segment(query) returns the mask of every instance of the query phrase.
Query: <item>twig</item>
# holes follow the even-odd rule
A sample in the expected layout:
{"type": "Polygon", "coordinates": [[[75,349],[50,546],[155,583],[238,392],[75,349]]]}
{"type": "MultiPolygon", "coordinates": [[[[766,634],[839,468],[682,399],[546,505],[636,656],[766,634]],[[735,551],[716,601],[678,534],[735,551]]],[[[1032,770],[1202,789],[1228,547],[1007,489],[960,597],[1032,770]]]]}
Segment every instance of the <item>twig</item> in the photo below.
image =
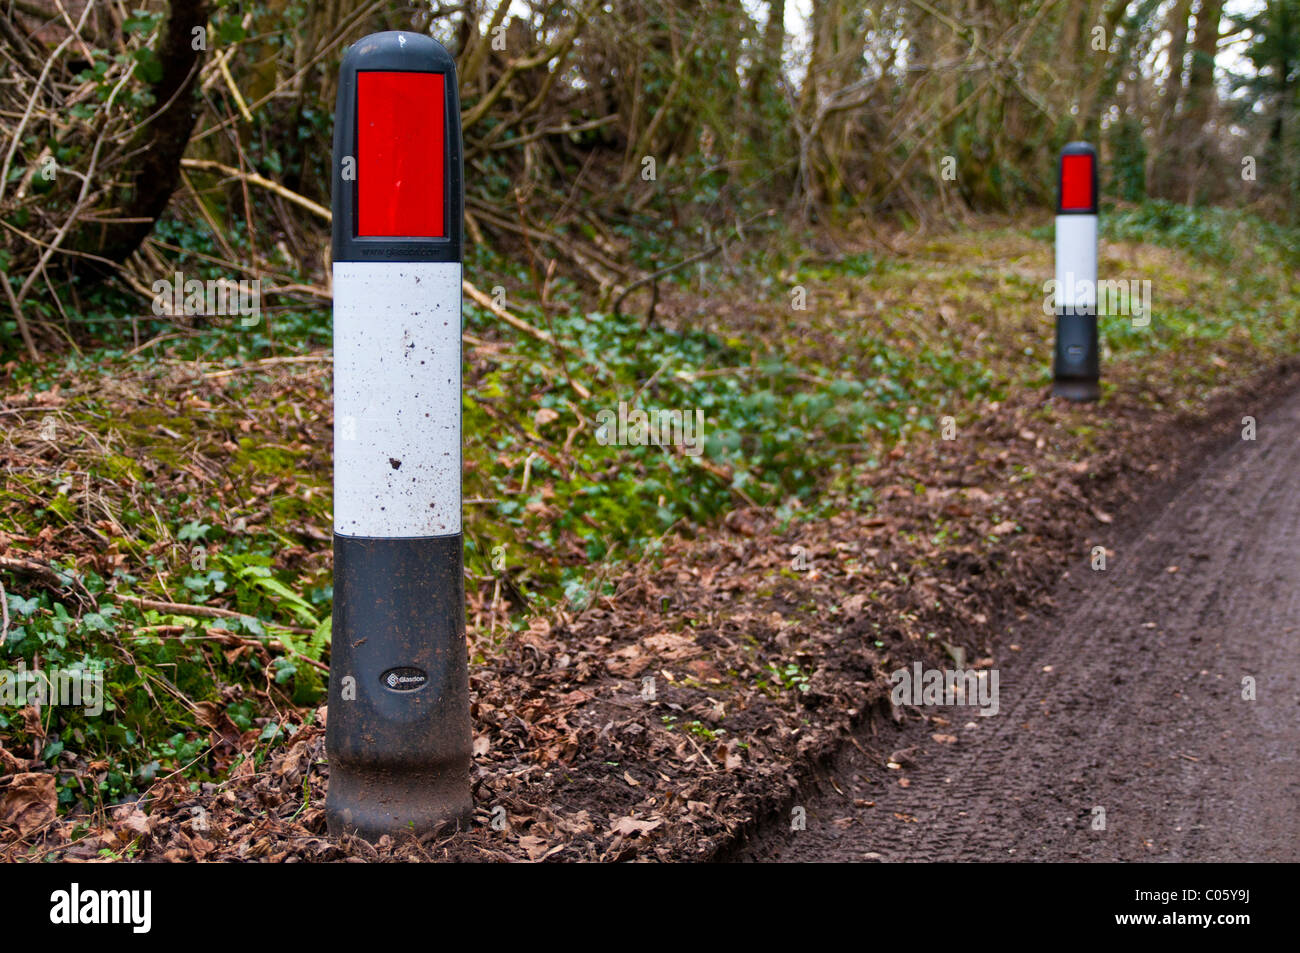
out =
{"type": "Polygon", "coordinates": [[[237,86],[228,66],[227,61],[234,48],[218,58],[218,68],[234,100],[239,111],[246,123],[253,124],[254,118],[237,86]]]}
{"type": "Polygon", "coordinates": [[[36,561],[19,557],[0,556],[0,569],[26,573],[57,589],[62,589],[66,587],[67,583],[56,571],[45,565],[36,561]]]}
{"type": "Polygon", "coordinates": [[[573,134],[592,130],[614,122],[620,118],[618,114],[612,114],[601,118],[584,122],[571,126],[567,124],[557,128],[542,128],[523,136],[512,139],[498,141],[485,147],[490,150],[500,150],[517,147],[547,136],[573,134]]]}
{"type": "Polygon", "coordinates": [[[142,609],[146,609],[173,614],[211,618],[253,619],[247,614],[214,607],[170,602],[112,593],[107,593],[114,601],[127,603],[142,609]]]}
{"type": "MultiPolygon", "coordinates": [[[[719,240],[703,250],[687,258],[638,279],[629,284],[615,300],[613,304],[613,316],[618,317],[621,312],[621,305],[631,292],[649,283],[655,283],[662,277],[717,253],[723,246],[723,241],[719,240]]],[[[758,213],[733,228],[729,236],[737,234],[745,227],[759,218],[775,214],[775,209],[769,209],[758,213]]]]}
{"type": "MultiPolygon", "coordinates": [[[[0,167],[0,200],[3,197],[11,163],[20,143],[23,130],[32,113],[47,75],[64,50],[72,41],[75,34],[65,38],[49,56],[37,80],[24,114],[13,134],[13,140],[2,167],[0,167]]],[[[88,2],[78,23],[78,30],[88,16],[94,4],[88,2]]]]}
{"type": "MultiPolygon", "coordinates": [[[[94,178],[106,132],[101,130],[93,146],[81,190],[70,214],[47,248],[40,257],[34,270],[23,283],[17,295],[17,302],[22,302],[40,270],[44,268],[49,259],[58,248],[79,216],[88,199],[91,184],[94,178]]],[[[107,98],[103,112],[108,115],[118,94],[133,74],[136,65],[134,61],[107,98]]],[[[94,4],[87,4],[87,13],[94,4]]]]}
{"type": "Polygon", "coordinates": [[[491,298],[467,280],[462,280],[462,288],[474,301],[511,326],[552,347],[561,347],[549,333],[536,328],[497,305],[491,298]]]}
{"type": "Polygon", "coordinates": [[[263,188],[288,200],[311,212],[326,222],[332,222],[332,214],[330,210],[283,186],[256,173],[245,172],[216,161],[188,158],[183,158],[181,162],[182,167],[210,171],[218,171],[224,174],[263,188]]]}
{"type": "Polygon", "coordinates": [[[127,352],[122,356],[125,358],[130,358],[149,348],[166,340],[173,339],[179,337],[185,336],[186,332],[174,332],[159,335],[149,340],[127,352]]]}
{"type": "Polygon", "coordinates": [[[21,337],[33,362],[38,362],[40,358],[20,304],[15,297],[6,272],[0,269],[0,282],[3,286],[6,296],[13,311],[21,337]]]}
{"type": "MultiPolygon", "coordinates": [[[[256,647],[261,647],[300,659],[328,674],[330,670],[327,665],[295,650],[281,640],[273,639],[263,640],[251,637],[241,636],[228,630],[208,628],[203,636],[190,636],[191,639],[210,639],[228,644],[232,643],[256,647]]],[[[180,635],[186,631],[186,627],[177,625],[160,625],[156,626],[143,626],[133,630],[133,634],[147,634],[161,637],[180,635]]]]}
{"type": "Polygon", "coordinates": [[[0,647],[4,646],[6,642],[9,625],[9,615],[7,605],[7,594],[2,581],[0,581],[0,647]]]}
{"type": "Polygon", "coordinates": [[[248,371],[252,371],[267,367],[290,364],[321,363],[331,363],[333,359],[331,354],[321,353],[317,354],[286,356],[261,359],[246,363],[241,366],[203,373],[204,379],[212,379],[224,377],[248,371]]]}

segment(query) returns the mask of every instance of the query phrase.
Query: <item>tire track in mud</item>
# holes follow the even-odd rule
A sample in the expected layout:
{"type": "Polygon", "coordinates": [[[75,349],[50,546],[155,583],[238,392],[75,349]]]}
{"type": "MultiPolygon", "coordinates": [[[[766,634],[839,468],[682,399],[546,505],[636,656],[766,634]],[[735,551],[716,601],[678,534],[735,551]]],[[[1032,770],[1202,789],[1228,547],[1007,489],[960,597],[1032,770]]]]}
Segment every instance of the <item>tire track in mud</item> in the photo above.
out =
{"type": "Polygon", "coordinates": [[[806,811],[806,830],[767,829],[736,853],[739,858],[769,860],[1042,860],[1297,861],[1300,853],[1300,393],[1291,394],[1259,417],[1258,440],[1228,442],[1143,525],[1117,529],[1105,571],[1092,571],[1084,551],[1055,592],[1056,613],[1008,623],[998,648],[999,713],[981,718],[974,707],[906,708],[903,728],[860,741],[842,755],[818,792],[805,792],[795,802],[806,811]],[[1243,700],[1243,677],[1255,678],[1256,700],[1243,700]],[[1096,808],[1105,809],[1105,829],[1098,829],[1096,808]],[[898,753],[900,769],[885,766],[898,753]]]}

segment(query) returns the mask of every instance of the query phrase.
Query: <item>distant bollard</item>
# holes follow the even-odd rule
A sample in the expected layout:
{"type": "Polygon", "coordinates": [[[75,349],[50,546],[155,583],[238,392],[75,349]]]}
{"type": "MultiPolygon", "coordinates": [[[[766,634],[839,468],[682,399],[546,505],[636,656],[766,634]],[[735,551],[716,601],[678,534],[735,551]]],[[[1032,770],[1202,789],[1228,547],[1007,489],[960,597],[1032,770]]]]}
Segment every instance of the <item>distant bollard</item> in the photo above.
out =
{"type": "Polygon", "coordinates": [[[437,41],[417,33],[387,32],[367,36],[349,49],[342,64],[335,118],[333,186],[334,388],[334,601],[327,737],[330,772],[326,814],[331,835],[354,831],[372,840],[384,834],[422,833],[472,815],[469,779],[471,748],[465,632],[461,508],[461,403],[462,144],[455,61],[437,41]]]}
{"type": "Polygon", "coordinates": [[[1056,328],[1053,395],[1076,401],[1089,401],[1099,399],[1099,349],[1097,315],[1098,201],[1098,175],[1096,149],[1086,142],[1072,142],[1065,147],[1060,159],[1056,224],[1055,300],[1056,328]]]}

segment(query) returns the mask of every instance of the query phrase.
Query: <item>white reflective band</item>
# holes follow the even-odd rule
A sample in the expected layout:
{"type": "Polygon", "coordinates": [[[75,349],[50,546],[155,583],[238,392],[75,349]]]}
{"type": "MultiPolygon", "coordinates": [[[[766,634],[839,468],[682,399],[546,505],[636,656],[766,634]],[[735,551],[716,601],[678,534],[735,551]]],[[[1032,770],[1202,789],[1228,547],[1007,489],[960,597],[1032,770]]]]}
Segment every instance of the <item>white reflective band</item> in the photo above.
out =
{"type": "Polygon", "coordinates": [[[1095,306],[1096,300],[1098,221],[1096,215],[1057,215],[1056,220],[1056,304],[1058,308],[1082,308],[1095,306]]]}
{"type": "Polygon", "coordinates": [[[333,265],[334,309],[334,529],[339,535],[388,538],[449,536],[461,533],[461,263],[338,262],[333,265]]]}

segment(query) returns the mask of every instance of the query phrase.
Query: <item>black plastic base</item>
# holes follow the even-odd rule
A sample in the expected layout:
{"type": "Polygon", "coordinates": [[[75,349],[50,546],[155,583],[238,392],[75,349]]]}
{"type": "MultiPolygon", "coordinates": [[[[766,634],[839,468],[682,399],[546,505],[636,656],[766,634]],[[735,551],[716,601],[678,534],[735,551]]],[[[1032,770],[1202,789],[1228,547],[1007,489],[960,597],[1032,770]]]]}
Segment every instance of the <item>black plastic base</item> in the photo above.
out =
{"type": "Polygon", "coordinates": [[[1098,381],[1074,380],[1058,380],[1053,382],[1052,396],[1078,402],[1096,401],[1100,399],[1101,393],[1098,381]]]}
{"type": "Polygon", "coordinates": [[[1099,372],[1099,343],[1097,319],[1095,309],[1062,309],[1057,311],[1053,395],[1075,401],[1094,401],[1100,399],[1099,372]]]}
{"type": "Polygon", "coordinates": [[[449,824],[466,824],[474,811],[469,786],[471,749],[461,536],[415,539],[335,537],[333,632],[326,741],[330,772],[326,803],[328,829],[333,836],[348,831],[373,840],[385,834],[424,833],[449,824]]]}

